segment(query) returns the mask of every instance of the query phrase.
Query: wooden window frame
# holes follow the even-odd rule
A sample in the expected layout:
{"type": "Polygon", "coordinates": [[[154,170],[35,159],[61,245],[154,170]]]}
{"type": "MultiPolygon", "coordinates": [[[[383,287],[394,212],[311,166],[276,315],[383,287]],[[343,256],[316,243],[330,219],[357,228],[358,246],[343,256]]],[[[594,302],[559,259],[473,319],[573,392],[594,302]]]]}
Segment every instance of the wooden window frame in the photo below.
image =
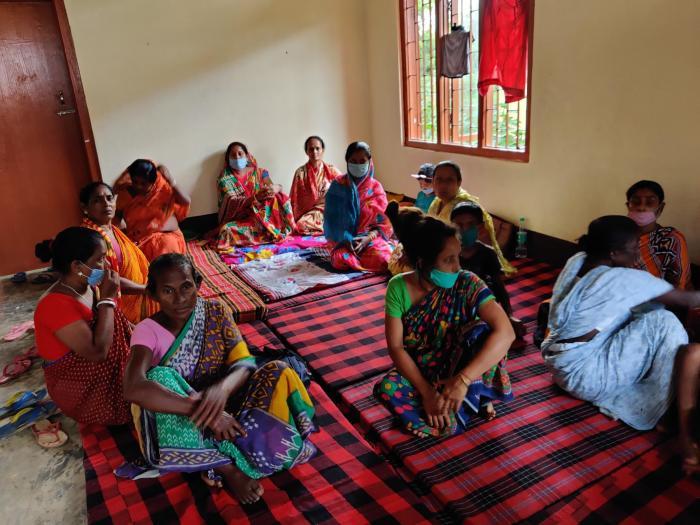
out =
{"type": "MultiPolygon", "coordinates": [[[[406,0],[398,0],[400,27],[401,66],[403,138],[403,146],[408,147],[450,153],[506,160],[528,163],[530,155],[531,120],[532,99],[531,95],[533,52],[534,16],[535,0],[530,0],[528,18],[528,66],[526,94],[525,100],[527,100],[525,146],[524,151],[511,151],[484,146],[485,129],[485,122],[484,118],[486,99],[479,93],[478,110],[478,141],[475,147],[457,145],[443,142],[442,115],[445,109],[442,105],[442,90],[440,86],[441,53],[436,51],[436,81],[438,85],[436,92],[437,106],[435,110],[437,114],[436,143],[418,141],[409,137],[410,126],[408,102],[409,96],[408,92],[405,7],[406,0]]],[[[438,45],[441,34],[443,6],[447,0],[435,0],[436,22],[435,49],[439,49],[438,45]]],[[[479,0],[479,24],[482,25],[485,0],[479,0]]]]}

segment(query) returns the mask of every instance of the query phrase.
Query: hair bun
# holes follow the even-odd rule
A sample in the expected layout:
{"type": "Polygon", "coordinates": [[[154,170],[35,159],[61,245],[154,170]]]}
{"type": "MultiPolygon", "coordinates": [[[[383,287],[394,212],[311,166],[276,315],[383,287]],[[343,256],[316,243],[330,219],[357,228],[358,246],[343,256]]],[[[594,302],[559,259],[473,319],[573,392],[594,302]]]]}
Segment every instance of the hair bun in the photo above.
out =
{"type": "Polygon", "coordinates": [[[51,261],[53,256],[52,249],[52,242],[54,242],[50,239],[39,242],[35,246],[35,256],[41,261],[45,263],[51,261]]]}
{"type": "Polygon", "coordinates": [[[587,252],[590,247],[589,237],[588,234],[583,234],[578,240],[578,248],[582,251],[587,252]]]}

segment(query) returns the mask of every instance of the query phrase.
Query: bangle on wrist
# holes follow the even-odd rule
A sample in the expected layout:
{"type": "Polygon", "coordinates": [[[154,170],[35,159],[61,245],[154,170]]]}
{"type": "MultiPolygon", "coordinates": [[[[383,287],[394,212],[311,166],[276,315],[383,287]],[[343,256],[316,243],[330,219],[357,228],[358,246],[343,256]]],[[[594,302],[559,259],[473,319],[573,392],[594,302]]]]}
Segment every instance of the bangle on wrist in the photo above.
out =
{"type": "Polygon", "coordinates": [[[458,373],[459,377],[462,382],[467,388],[471,385],[472,381],[472,380],[462,373],[458,373]]]}
{"type": "Polygon", "coordinates": [[[103,300],[99,300],[96,304],[96,308],[98,308],[103,305],[105,305],[109,306],[113,308],[116,308],[116,301],[112,299],[101,299],[103,300]]]}

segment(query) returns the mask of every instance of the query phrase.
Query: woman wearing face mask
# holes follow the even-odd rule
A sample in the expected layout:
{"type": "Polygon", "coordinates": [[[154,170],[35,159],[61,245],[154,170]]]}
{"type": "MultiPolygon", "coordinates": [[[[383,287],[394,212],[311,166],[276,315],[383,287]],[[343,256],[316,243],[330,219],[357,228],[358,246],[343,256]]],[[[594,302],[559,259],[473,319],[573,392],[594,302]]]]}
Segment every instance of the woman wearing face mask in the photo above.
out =
{"type": "Polygon", "coordinates": [[[296,224],[296,232],[302,235],[318,235],[323,234],[323,223],[326,193],[332,181],[342,174],[332,165],[323,162],[323,156],[325,149],[324,141],[319,136],[311,136],[304,142],[304,150],[309,159],[307,163],[297,169],[294,175],[290,194],[290,198],[296,224]]]}
{"type": "Polygon", "coordinates": [[[117,217],[124,222],[126,235],[134,241],[149,261],[164,253],[185,253],[186,247],[184,236],[178,224],[185,219],[189,210],[190,199],[177,184],[167,168],[163,165],[156,165],[153,161],[145,159],[136,159],[114,183],[114,191],[118,198],[117,217]]]}
{"type": "Polygon", "coordinates": [[[348,173],[337,178],[331,185],[326,196],[326,202],[324,222],[324,232],[331,249],[331,263],[336,269],[345,270],[349,269],[376,272],[386,272],[392,248],[388,241],[392,234],[392,228],[385,214],[387,199],[383,187],[374,177],[374,169],[369,146],[366,142],[354,142],[348,146],[345,157],[348,173]]]}
{"type": "MultiPolygon", "coordinates": [[[[579,241],[581,252],[570,258],[555,284],[548,324],[549,334],[542,344],[542,355],[557,384],[575,397],[588,401],[599,407],[602,412],[639,430],[652,429],[667,410],[673,398],[674,357],[688,342],[688,337],[682,325],[674,315],[657,304],[696,308],[700,303],[700,292],[688,292],[675,289],[671,284],[648,273],[634,268],[639,252],[637,224],[626,216],[604,216],[593,221],[579,241]]],[[[681,382],[686,391],[679,399],[682,428],[688,428],[687,422],[695,402],[686,382],[681,382]]],[[[683,367],[675,367],[677,374],[683,367]]]]}
{"type": "Polygon", "coordinates": [[[667,281],[677,288],[688,289],[691,281],[690,263],[686,241],[682,233],[674,228],[661,226],[657,222],[665,207],[664,196],[664,191],[660,184],[645,179],[634,184],[626,192],[628,215],[640,228],[642,233],[639,240],[640,252],[640,259],[637,264],[638,268],[648,271],[653,275],[667,281]]]}
{"type": "Polygon", "coordinates": [[[458,226],[462,248],[459,256],[461,268],[475,274],[485,282],[510,319],[517,336],[522,338],[526,332],[525,327],[521,320],[512,316],[512,310],[508,293],[503,282],[500,263],[493,248],[484,244],[478,240],[479,229],[483,223],[483,210],[478,204],[470,201],[458,203],[453,209],[450,217],[452,223],[458,226]]]}
{"type": "Polygon", "coordinates": [[[234,141],[228,146],[225,156],[225,168],[219,176],[217,183],[219,199],[219,225],[216,247],[222,253],[230,252],[237,246],[245,246],[281,242],[293,231],[295,224],[289,197],[280,192],[278,187],[274,185],[267,170],[259,167],[256,160],[243,143],[234,141]]]}
{"type": "Polygon", "coordinates": [[[80,190],[79,199],[84,216],[82,221],[81,226],[97,231],[106,243],[107,251],[106,259],[109,263],[111,269],[118,273],[120,286],[118,304],[120,308],[130,322],[137,323],[158,310],[158,305],[145,296],[145,286],[148,269],[148,261],[136,244],[132,241],[116,226],[112,224],[115,214],[117,199],[111,187],[103,182],[92,182],[80,190]]]}
{"type": "Polygon", "coordinates": [[[392,206],[387,210],[393,223],[397,225],[406,254],[416,270],[394,276],[389,282],[385,300],[387,345],[396,369],[389,372],[375,387],[375,393],[400,420],[405,429],[420,437],[449,435],[462,431],[471,417],[482,409],[488,420],[496,416],[490,401],[495,399],[506,401],[512,398],[510,382],[505,366],[507,352],[514,339],[514,333],[507,316],[488,288],[475,274],[460,269],[459,258],[461,247],[454,227],[432,217],[416,218],[413,214],[398,216],[398,207],[392,206]],[[405,217],[411,224],[400,224],[405,217]]]}
{"type": "MultiPolygon", "coordinates": [[[[431,203],[428,214],[449,223],[452,210],[459,202],[473,202],[479,205],[479,199],[471,195],[461,187],[462,179],[461,167],[452,161],[442,161],[435,166],[433,178],[433,187],[436,198],[431,203]]],[[[491,216],[486,210],[482,208],[483,212],[484,224],[503,271],[507,276],[516,273],[515,268],[511,266],[503,254],[499,245],[491,216]]]]}
{"type": "Polygon", "coordinates": [[[106,266],[107,247],[100,234],[90,229],[79,227],[71,227],[59,233],[51,244],[52,265],[60,274],[60,278],[40,299],[34,315],[36,343],[39,354],[45,360],[44,371],[48,392],[63,413],[81,423],[110,425],[123,424],[130,420],[129,406],[124,400],[122,389],[122,377],[129,353],[130,324],[116,304],[119,281],[118,273],[106,266]]]}

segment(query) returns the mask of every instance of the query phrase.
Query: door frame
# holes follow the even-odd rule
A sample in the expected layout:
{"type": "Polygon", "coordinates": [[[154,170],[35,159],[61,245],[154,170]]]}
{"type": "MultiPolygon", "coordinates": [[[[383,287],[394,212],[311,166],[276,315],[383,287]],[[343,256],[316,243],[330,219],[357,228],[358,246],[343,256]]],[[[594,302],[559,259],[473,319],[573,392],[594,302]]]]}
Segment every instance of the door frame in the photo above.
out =
{"type": "Polygon", "coordinates": [[[77,114],[78,114],[81,134],[90,176],[93,181],[101,181],[101,172],[91,123],[86,99],[84,91],[76,53],[65,6],[64,0],[51,0],[57,20],[71,83],[74,94],[77,114]]]}
{"type": "Polygon", "coordinates": [[[102,180],[98,157],[86,99],[76,53],[65,6],[64,0],[45,0],[51,3],[55,14],[67,67],[75,101],[83,147],[87,162],[90,178],[94,181],[102,180]]]}

